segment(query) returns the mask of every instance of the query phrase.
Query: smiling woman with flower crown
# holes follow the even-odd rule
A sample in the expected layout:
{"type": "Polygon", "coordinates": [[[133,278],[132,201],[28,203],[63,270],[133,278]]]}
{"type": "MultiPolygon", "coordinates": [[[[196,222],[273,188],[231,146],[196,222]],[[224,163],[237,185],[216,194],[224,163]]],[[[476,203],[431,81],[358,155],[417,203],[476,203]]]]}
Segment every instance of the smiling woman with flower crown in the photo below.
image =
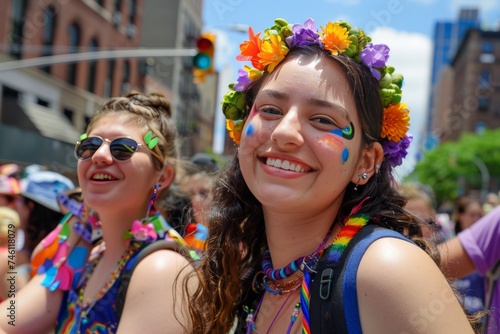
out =
{"type": "Polygon", "coordinates": [[[53,232],[43,240],[32,262],[38,266],[37,275],[14,297],[2,303],[4,311],[14,304],[15,314],[12,324],[4,318],[0,323],[0,333],[46,333],[50,331],[59,334],[93,333],[189,333],[189,316],[187,312],[186,299],[182,297],[182,285],[175,283],[176,279],[184,277],[190,266],[188,260],[177,251],[161,248],[149,254],[141,251],[155,249],[157,240],[168,239],[162,244],[170,243],[182,249],[183,241],[161,216],[154,214],[156,195],[167,190],[175,178],[180,163],[178,159],[175,122],[171,117],[170,104],[161,93],[148,95],[133,90],[124,97],[111,97],[96,114],[76,143],[75,154],[78,159],[77,172],[84,204],[63,195],[59,200],[69,211],[53,232]]]}
{"type": "Polygon", "coordinates": [[[403,209],[404,200],[396,191],[391,169],[401,164],[411,140],[409,133],[409,109],[401,102],[403,77],[386,64],[390,51],[386,45],[373,43],[368,35],[345,22],[329,22],[318,29],[314,20],[292,25],[282,19],[276,19],[275,25],[260,34],[249,28],[249,40],[243,43],[237,59],[251,63],[238,72],[239,78],[226,95],[222,107],[231,137],[240,146],[232,164],[222,172],[216,186],[212,213],[209,220],[209,237],[207,249],[198,271],[201,282],[189,305],[195,333],[382,333],[473,333],[469,322],[447,281],[432,258],[433,246],[421,239],[420,220],[403,209]]]}

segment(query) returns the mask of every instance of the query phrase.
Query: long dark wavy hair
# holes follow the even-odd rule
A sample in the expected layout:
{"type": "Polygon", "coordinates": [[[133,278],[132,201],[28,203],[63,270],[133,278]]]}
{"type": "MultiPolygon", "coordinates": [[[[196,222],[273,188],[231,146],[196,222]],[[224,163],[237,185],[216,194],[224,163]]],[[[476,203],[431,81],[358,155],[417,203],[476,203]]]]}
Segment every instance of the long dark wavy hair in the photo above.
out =
{"type": "MultiPolygon", "coordinates": [[[[240,169],[238,157],[236,155],[230,164],[220,174],[215,186],[209,225],[209,236],[207,250],[196,274],[200,282],[197,291],[191,296],[190,311],[193,322],[193,333],[227,333],[231,328],[247,295],[251,292],[251,276],[245,274],[259,267],[267,245],[262,206],[249,189],[244,180],[240,169]]],[[[364,203],[360,212],[373,217],[371,222],[404,234],[414,241],[438,263],[439,254],[433,246],[421,238],[421,233],[418,219],[404,210],[405,200],[395,189],[390,165],[384,161],[381,165],[379,171],[372,176],[366,184],[354,190],[355,184],[350,183],[346,190],[337,217],[331,217],[340,222],[347,218],[352,209],[365,198],[370,197],[364,203]]],[[[287,57],[300,57],[305,60],[317,57],[328,57],[341,66],[348,81],[355,101],[362,130],[362,146],[369,148],[380,139],[383,111],[379,90],[379,83],[365,66],[344,55],[332,56],[317,46],[292,48],[287,57]]],[[[257,93],[267,74],[262,77],[246,90],[246,115],[250,111],[257,93]]]]}

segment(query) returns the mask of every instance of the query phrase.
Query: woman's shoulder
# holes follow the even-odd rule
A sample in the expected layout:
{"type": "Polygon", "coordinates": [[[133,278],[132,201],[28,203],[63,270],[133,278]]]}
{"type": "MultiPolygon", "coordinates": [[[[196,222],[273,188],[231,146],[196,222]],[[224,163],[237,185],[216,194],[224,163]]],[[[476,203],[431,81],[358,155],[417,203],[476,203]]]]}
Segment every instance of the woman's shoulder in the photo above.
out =
{"type": "MultiPolygon", "coordinates": [[[[470,326],[460,305],[448,282],[438,266],[427,253],[414,244],[397,238],[382,238],[372,243],[362,258],[356,277],[357,295],[360,312],[360,317],[363,328],[371,328],[373,333],[384,332],[426,332],[431,333],[440,332],[447,327],[471,333],[470,326]],[[388,313],[394,315],[390,323],[382,321],[388,313]]],[[[458,332],[453,329],[449,332],[458,332]]]]}
{"type": "Polygon", "coordinates": [[[369,272],[376,271],[375,275],[379,274],[380,276],[384,277],[390,274],[395,274],[395,276],[405,275],[410,272],[405,269],[417,269],[418,273],[429,269],[433,269],[440,273],[439,268],[428,254],[415,244],[402,239],[390,237],[386,237],[374,241],[367,249],[360,263],[359,268],[362,274],[364,270],[369,272]]]}
{"type": "MultiPolygon", "coordinates": [[[[150,253],[143,257],[139,256],[138,261],[133,270],[127,295],[132,294],[137,291],[151,291],[153,287],[163,287],[166,285],[174,283],[178,278],[186,274],[192,267],[184,255],[174,250],[168,249],[159,249],[150,253]]],[[[157,293],[161,293],[162,289],[157,293]]]]}

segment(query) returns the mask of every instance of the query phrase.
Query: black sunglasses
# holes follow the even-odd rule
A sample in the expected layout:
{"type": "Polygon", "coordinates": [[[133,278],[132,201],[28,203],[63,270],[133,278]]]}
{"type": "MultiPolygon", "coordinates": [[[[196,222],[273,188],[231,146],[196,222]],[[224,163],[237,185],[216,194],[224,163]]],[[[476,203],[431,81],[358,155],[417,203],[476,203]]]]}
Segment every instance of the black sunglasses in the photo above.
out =
{"type": "MultiPolygon", "coordinates": [[[[123,137],[114,139],[111,141],[108,139],[104,139],[100,137],[89,137],[77,142],[75,148],[75,156],[80,160],[86,160],[92,157],[97,150],[98,150],[104,141],[109,142],[110,152],[114,159],[121,161],[129,160],[132,156],[142,144],[138,143],[134,140],[130,138],[123,137]]],[[[157,157],[158,159],[157,155],[152,152],[157,157]]]]}

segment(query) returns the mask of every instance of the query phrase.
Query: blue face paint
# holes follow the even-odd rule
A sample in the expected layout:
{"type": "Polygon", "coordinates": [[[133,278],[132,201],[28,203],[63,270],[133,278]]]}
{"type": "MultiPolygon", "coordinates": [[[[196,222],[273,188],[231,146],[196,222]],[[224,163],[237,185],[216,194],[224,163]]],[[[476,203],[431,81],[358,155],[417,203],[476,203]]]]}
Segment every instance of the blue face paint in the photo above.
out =
{"type": "Polygon", "coordinates": [[[336,129],[331,131],[330,133],[340,136],[346,139],[351,140],[354,136],[354,127],[351,121],[350,125],[342,129],[336,129]]]}
{"type": "Polygon", "coordinates": [[[246,129],[245,135],[247,136],[251,136],[254,132],[255,130],[252,124],[249,124],[246,129]]]}
{"type": "Polygon", "coordinates": [[[347,160],[349,156],[349,153],[347,148],[344,148],[343,152],[342,153],[342,163],[345,163],[347,160]]]}

